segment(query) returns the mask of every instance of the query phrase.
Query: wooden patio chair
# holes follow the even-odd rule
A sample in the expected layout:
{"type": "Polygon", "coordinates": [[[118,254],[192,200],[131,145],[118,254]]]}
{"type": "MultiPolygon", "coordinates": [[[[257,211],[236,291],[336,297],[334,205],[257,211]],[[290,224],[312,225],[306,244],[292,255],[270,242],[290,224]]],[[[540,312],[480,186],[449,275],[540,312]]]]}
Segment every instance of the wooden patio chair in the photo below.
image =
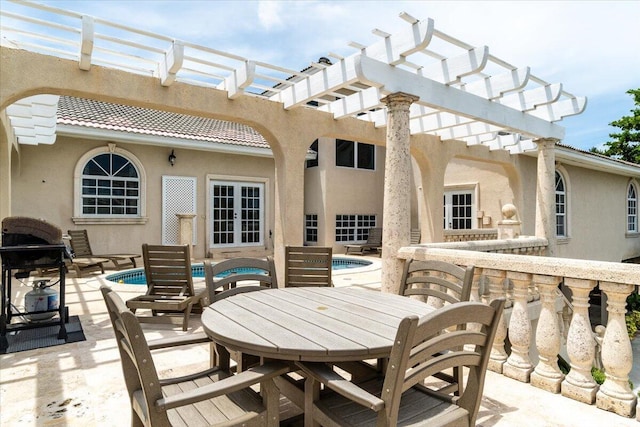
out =
{"type": "Polygon", "coordinates": [[[285,246],[285,287],[333,286],[332,281],[332,247],[306,246],[285,246]]]}
{"type": "Polygon", "coordinates": [[[67,232],[70,238],[70,244],[76,258],[106,258],[111,261],[117,270],[120,270],[126,268],[136,268],[136,258],[140,258],[140,254],[94,254],[91,247],[86,229],[82,229],[80,230],[68,230],[67,232]]]}
{"type": "Polygon", "coordinates": [[[368,230],[368,235],[366,243],[361,244],[350,244],[344,245],[346,250],[345,253],[346,254],[353,252],[357,253],[361,255],[368,251],[378,251],[382,246],[382,228],[372,228],[368,230]]]}
{"type": "Polygon", "coordinates": [[[474,266],[461,267],[457,265],[445,262],[433,260],[424,261],[408,260],[404,265],[399,294],[406,296],[417,296],[425,298],[433,298],[438,305],[451,304],[462,301],[469,301],[474,272],[474,266]]]}
{"type": "MultiPolygon", "coordinates": [[[[433,260],[424,261],[408,260],[404,266],[399,294],[409,297],[417,297],[438,307],[463,301],[469,301],[473,282],[474,266],[461,267],[457,265],[445,262],[433,260]]],[[[441,373],[437,376],[447,384],[439,390],[442,392],[452,392],[456,395],[460,395],[463,373],[455,368],[452,374],[441,373]]]]}
{"type": "Polygon", "coordinates": [[[196,293],[193,284],[189,245],[153,245],[143,244],[142,248],[147,288],[146,294],[127,300],[126,304],[134,314],[139,309],[146,309],[151,311],[151,316],[138,316],[140,322],[157,323],[165,322],[174,323],[182,317],[182,329],[186,332],[191,311],[201,312],[203,299],[206,295],[206,290],[196,293]]]}
{"type": "MultiPolygon", "coordinates": [[[[272,256],[265,259],[253,258],[236,258],[226,260],[213,264],[208,260],[204,261],[205,278],[209,302],[214,303],[220,300],[240,293],[257,291],[267,289],[278,288],[274,262],[272,256]]],[[[221,346],[213,344],[215,357],[214,363],[223,366],[229,366],[229,358],[237,362],[237,371],[240,372],[261,362],[259,357],[237,351],[229,350],[221,346]]]]}
{"type": "Polygon", "coordinates": [[[295,362],[307,376],[305,387],[305,426],[316,422],[325,427],[360,426],[430,426],[441,425],[474,426],[483,392],[485,375],[492,345],[504,305],[504,299],[498,299],[488,305],[477,302],[463,302],[447,306],[423,317],[409,316],[400,323],[385,374],[356,384],[342,377],[326,364],[309,362],[295,362]],[[453,368],[468,369],[467,380],[460,397],[431,390],[423,386],[423,381],[441,370],[453,368]],[[481,324],[480,331],[465,327],[472,324],[481,324]],[[320,392],[320,384],[324,385],[324,390],[320,392]],[[455,331],[442,333],[443,329],[455,331]]]}
{"type": "Polygon", "coordinates": [[[119,296],[104,284],[101,289],[113,326],[122,364],[123,373],[131,405],[131,426],[216,425],[279,426],[279,393],[272,378],[287,372],[290,365],[279,362],[272,362],[249,369],[236,375],[215,365],[204,371],[173,378],[160,378],[152,356],[151,350],[204,342],[201,334],[189,342],[182,337],[162,340],[162,344],[148,345],[137,318],[128,309],[119,296]],[[249,387],[260,384],[259,393],[249,387]]]}

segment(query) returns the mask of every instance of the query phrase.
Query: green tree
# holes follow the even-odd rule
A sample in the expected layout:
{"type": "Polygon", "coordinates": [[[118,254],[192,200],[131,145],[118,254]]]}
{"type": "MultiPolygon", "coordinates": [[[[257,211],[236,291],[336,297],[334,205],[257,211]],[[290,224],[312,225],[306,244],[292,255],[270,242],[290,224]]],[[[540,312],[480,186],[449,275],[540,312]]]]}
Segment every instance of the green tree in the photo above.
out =
{"type": "Polygon", "coordinates": [[[626,161],[640,164],[640,88],[637,89],[629,89],[626,93],[634,97],[635,108],[631,110],[632,116],[624,116],[620,119],[612,122],[609,125],[616,127],[621,130],[617,133],[611,133],[609,136],[615,140],[606,142],[604,151],[593,147],[590,151],[626,161]]]}

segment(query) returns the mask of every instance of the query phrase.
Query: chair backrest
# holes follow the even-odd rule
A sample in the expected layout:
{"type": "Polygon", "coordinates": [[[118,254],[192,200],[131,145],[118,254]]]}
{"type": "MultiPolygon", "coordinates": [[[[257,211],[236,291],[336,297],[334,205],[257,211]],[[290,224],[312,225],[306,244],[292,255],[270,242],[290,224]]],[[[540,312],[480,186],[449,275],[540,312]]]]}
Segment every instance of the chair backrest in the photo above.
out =
{"type": "Polygon", "coordinates": [[[265,259],[253,258],[236,258],[226,260],[213,264],[208,259],[204,263],[205,279],[210,303],[240,293],[279,287],[278,286],[274,262],[272,256],[265,259]],[[240,285],[240,282],[251,282],[248,284],[240,285]]]}
{"type": "Polygon", "coordinates": [[[469,301],[473,280],[474,266],[461,267],[457,265],[441,261],[432,260],[424,261],[409,260],[405,262],[399,291],[399,295],[410,296],[417,296],[435,298],[438,306],[448,303],[452,304],[461,301],[469,301]]]}
{"type": "Polygon", "coordinates": [[[73,252],[76,257],[92,257],[93,253],[89,241],[88,234],[86,228],[81,230],[68,230],[68,234],[71,238],[70,242],[73,252]]]}
{"type": "Polygon", "coordinates": [[[496,299],[489,305],[478,302],[462,302],[439,309],[421,318],[410,316],[401,321],[386,371],[381,399],[385,401],[385,409],[378,416],[387,418],[387,425],[397,425],[399,406],[403,391],[422,382],[424,379],[451,368],[468,369],[467,381],[457,402],[458,405],[468,411],[471,425],[475,424],[484,386],[485,374],[495,335],[504,306],[504,299],[496,299]],[[480,325],[480,329],[469,327],[473,324],[480,325]],[[454,331],[443,333],[444,329],[454,331]]]}
{"type": "Polygon", "coordinates": [[[307,246],[297,247],[295,246],[285,246],[285,287],[332,286],[332,247],[307,246]]]}
{"type": "Polygon", "coordinates": [[[107,286],[103,285],[101,289],[113,327],[120,355],[124,377],[129,397],[129,401],[141,406],[147,406],[143,410],[149,418],[149,425],[170,425],[166,412],[156,406],[155,402],[163,397],[159,377],[150,351],[142,329],[134,314],[128,309],[121,298],[107,286]],[[142,400],[138,397],[142,391],[142,400]]]}
{"type": "Polygon", "coordinates": [[[381,246],[382,242],[382,228],[371,228],[368,232],[367,244],[381,246]]]}
{"type": "Polygon", "coordinates": [[[194,292],[189,245],[155,245],[143,244],[142,249],[145,273],[148,290],[148,295],[187,296],[195,296],[194,292]]]}

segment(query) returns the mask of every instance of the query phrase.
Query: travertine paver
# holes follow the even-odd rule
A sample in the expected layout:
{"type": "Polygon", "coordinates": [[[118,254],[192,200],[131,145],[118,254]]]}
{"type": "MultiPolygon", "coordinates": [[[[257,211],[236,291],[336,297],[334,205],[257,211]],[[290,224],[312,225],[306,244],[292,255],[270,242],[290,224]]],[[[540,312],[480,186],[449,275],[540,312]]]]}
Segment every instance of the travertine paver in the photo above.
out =
{"type": "MultiPolygon", "coordinates": [[[[69,277],[67,289],[67,298],[71,315],[79,315],[87,340],[83,342],[0,356],[0,427],[24,426],[46,426],[118,427],[130,424],[129,405],[122,374],[118,352],[99,288],[101,281],[96,277],[77,279],[69,277]]],[[[478,419],[478,425],[506,427],[516,426],[531,427],[563,426],[572,427],[595,426],[640,426],[638,422],[536,388],[488,371],[483,400],[478,419]]],[[[161,370],[171,369],[173,374],[207,366],[209,362],[209,345],[203,345],[188,349],[157,351],[156,360],[161,370]]],[[[380,269],[369,269],[370,271],[358,274],[335,274],[334,281],[335,286],[356,286],[374,289],[380,288],[380,269]]],[[[185,333],[168,325],[144,325],[151,339],[185,333]]],[[[125,299],[143,291],[143,287],[119,285],[125,299]]],[[[187,334],[202,331],[199,320],[194,317],[187,334]]]]}

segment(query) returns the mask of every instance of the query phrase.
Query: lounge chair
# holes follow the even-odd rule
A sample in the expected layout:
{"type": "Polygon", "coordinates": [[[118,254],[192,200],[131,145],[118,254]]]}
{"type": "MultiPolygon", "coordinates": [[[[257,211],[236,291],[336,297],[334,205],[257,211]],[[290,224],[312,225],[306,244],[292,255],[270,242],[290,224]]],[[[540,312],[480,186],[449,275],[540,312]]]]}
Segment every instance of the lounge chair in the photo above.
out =
{"type": "Polygon", "coordinates": [[[108,287],[103,285],[101,289],[113,327],[120,355],[124,377],[131,407],[131,426],[210,425],[238,425],[275,427],[279,425],[279,393],[272,379],[289,371],[289,365],[281,362],[269,362],[236,375],[218,366],[185,376],[168,378],[159,376],[152,354],[152,350],[207,342],[207,337],[200,333],[193,337],[179,337],[161,340],[157,343],[148,343],[137,319],[127,308],[120,297],[108,287]],[[254,391],[251,386],[260,384],[260,393],[254,391]]]}
{"type": "Polygon", "coordinates": [[[91,248],[86,228],[79,230],[68,230],[68,234],[70,237],[70,242],[75,258],[79,260],[87,258],[106,258],[109,262],[110,260],[118,271],[124,268],[136,268],[136,258],[140,258],[140,254],[94,254],[91,248]]]}
{"type": "Polygon", "coordinates": [[[484,386],[484,380],[492,346],[504,305],[504,299],[497,299],[489,305],[477,302],[462,302],[445,307],[423,317],[411,316],[404,318],[399,325],[387,368],[385,372],[373,378],[353,382],[344,378],[324,363],[295,362],[306,375],[304,416],[306,425],[317,423],[326,427],[357,426],[431,426],[440,425],[475,426],[484,386]],[[468,370],[468,379],[459,398],[427,389],[422,383],[436,373],[452,368],[468,370]],[[481,324],[480,331],[469,326],[481,324]],[[455,332],[441,332],[444,330],[455,330],[455,332]],[[325,386],[320,392],[320,384],[325,386]]]}
{"type": "Polygon", "coordinates": [[[147,288],[146,294],[127,300],[126,304],[134,314],[139,309],[146,309],[151,310],[151,316],[138,316],[140,322],[157,323],[169,322],[173,323],[182,316],[182,330],[187,331],[189,316],[193,310],[202,312],[202,301],[206,295],[206,289],[197,293],[194,291],[189,245],[153,245],[143,244],[142,248],[147,288]]]}
{"type": "Polygon", "coordinates": [[[372,251],[376,252],[382,245],[382,228],[372,228],[368,231],[368,235],[366,243],[360,244],[349,244],[345,245],[346,250],[345,254],[348,254],[352,252],[357,253],[361,255],[368,251],[372,251]]]}

